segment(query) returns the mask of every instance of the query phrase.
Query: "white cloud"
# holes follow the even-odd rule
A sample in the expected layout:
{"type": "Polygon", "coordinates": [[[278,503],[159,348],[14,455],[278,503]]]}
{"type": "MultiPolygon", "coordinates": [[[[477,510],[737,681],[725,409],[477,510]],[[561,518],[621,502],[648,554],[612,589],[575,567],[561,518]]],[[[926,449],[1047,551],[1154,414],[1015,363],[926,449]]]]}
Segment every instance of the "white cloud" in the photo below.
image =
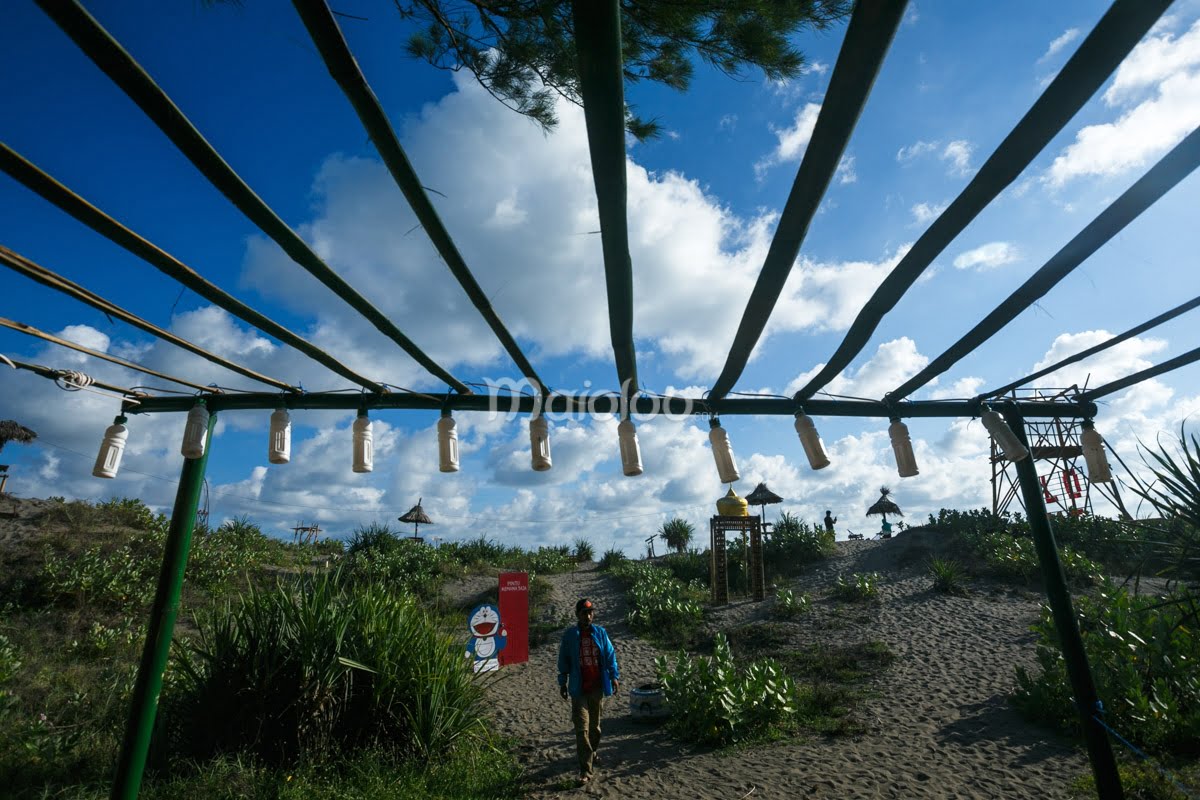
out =
{"type": "Polygon", "coordinates": [[[950,386],[934,388],[930,394],[931,399],[963,399],[976,397],[986,381],[979,377],[969,376],[958,379],[950,386]]]}
{"type": "Polygon", "coordinates": [[[800,161],[810,141],[822,104],[810,102],[798,109],[792,125],[786,128],[769,127],[778,139],[778,144],[773,152],[756,163],[755,172],[760,178],[772,167],[783,163],[800,161]]]}
{"type": "Polygon", "coordinates": [[[1077,133],[1074,141],[1057,156],[1042,179],[1050,188],[1058,189],[1074,179],[1086,176],[1109,177],[1142,167],[1172,147],[1200,124],[1200,20],[1177,39],[1168,30],[1152,35],[1138,45],[1119,69],[1103,98],[1110,107],[1123,107],[1142,99],[1111,122],[1086,126],[1077,133]]]}
{"type": "Polygon", "coordinates": [[[738,118],[737,114],[724,114],[718,122],[718,130],[727,130],[732,131],[736,129],[738,118]]]}
{"type": "Polygon", "coordinates": [[[940,142],[920,140],[910,145],[901,147],[896,154],[896,158],[898,162],[905,163],[909,162],[920,156],[931,153],[936,152],[940,146],[940,142]]]}
{"type": "Polygon", "coordinates": [[[931,204],[922,202],[912,206],[911,210],[915,223],[919,225],[925,225],[930,223],[941,215],[950,203],[931,204]]]}
{"type": "Polygon", "coordinates": [[[1079,28],[1070,28],[1050,43],[1046,52],[1039,58],[1037,63],[1043,63],[1051,59],[1068,45],[1080,38],[1081,32],[1079,28]]]}
{"type": "Polygon", "coordinates": [[[970,158],[973,152],[973,146],[967,140],[955,140],[948,143],[941,153],[940,158],[949,164],[953,175],[963,176],[969,174],[972,170],[970,163],[970,158]]]}
{"type": "Polygon", "coordinates": [[[1021,255],[1016,246],[1009,242],[991,242],[960,254],[954,259],[953,264],[957,269],[975,269],[980,271],[995,268],[1019,260],[1021,255]]]}
{"type": "MultiPolygon", "coordinates": [[[[871,358],[849,374],[841,373],[832,380],[821,390],[832,395],[871,399],[879,399],[929,364],[929,358],[918,351],[915,342],[907,337],[897,339],[880,344],[871,358]]],[[[826,365],[820,364],[790,381],[783,393],[790,396],[799,390],[826,365]]]]}
{"type": "Polygon", "coordinates": [[[844,155],[839,163],[835,175],[839,183],[843,185],[850,184],[857,182],[857,175],[855,169],[855,157],[852,155],[844,155]]]}

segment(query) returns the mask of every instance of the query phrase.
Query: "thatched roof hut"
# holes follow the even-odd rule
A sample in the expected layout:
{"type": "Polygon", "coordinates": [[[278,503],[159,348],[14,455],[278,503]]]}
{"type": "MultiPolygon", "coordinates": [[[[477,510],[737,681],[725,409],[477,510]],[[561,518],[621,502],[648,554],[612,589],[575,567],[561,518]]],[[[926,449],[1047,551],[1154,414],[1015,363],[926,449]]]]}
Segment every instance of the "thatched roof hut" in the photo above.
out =
{"type": "Polygon", "coordinates": [[[881,497],[866,512],[868,516],[873,515],[881,515],[886,522],[886,514],[892,514],[898,516],[903,516],[903,512],[889,497],[891,490],[887,487],[881,487],[881,497]]]}
{"type": "Polygon", "coordinates": [[[0,422],[0,451],[8,442],[13,441],[22,444],[26,444],[30,443],[36,439],[37,435],[33,430],[19,424],[13,420],[4,420],[0,422]]]}
{"type": "Polygon", "coordinates": [[[417,504],[397,519],[401,522],[414,524],[414,539],[418,534],[419,524],[425,524],[430,525],[434,524],[433,522],[424,511],[421,504],[423,498],[420,498],[417,504]]]}

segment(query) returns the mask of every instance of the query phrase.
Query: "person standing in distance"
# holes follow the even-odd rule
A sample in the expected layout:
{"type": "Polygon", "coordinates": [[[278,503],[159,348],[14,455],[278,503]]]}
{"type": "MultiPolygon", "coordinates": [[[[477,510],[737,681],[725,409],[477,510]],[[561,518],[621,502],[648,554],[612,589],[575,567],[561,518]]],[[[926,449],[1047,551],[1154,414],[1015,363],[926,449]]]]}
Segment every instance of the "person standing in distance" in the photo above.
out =
{"type": "Polygon", "coordinates": [[[837,521],[837,518],[832,516],[830,510],[827,510],[824,519],[824,525],[828,534],[833,535],[835,532],[834,526],[837,521]]]}
{"type": "Polygon", "coordinates": [[[580,786],[592,778],[595,755],[601,737],[601,715],[603,699],[618,692],[620,675],[615,650],[604,628],[592,623],[596,606],[585,597],[576,603],[577,624],[565,630],[561,639],[558,657],[558,682],[562,698],[571,700],[571,716],[576,738],[580,786]]]}

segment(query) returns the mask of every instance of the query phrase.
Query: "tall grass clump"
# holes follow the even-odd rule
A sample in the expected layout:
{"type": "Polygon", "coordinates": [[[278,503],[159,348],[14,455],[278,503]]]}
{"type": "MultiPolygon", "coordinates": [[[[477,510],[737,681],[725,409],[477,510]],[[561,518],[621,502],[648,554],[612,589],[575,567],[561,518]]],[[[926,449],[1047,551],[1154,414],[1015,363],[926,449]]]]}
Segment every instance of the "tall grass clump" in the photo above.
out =
{"type": "Polygon", "coordinates": [[[936,591],[947,594],[958,595],[968,594],[965,584],[965,573],[962,566],[958,562],[951,560],[934,557],[929,560],[929,572],[933,580],[932,588],[936,591]]]}
{"type": "Polygon", "coordinates": [[[692,657],[683,652],[678,653],[673,666],[664,655],[656,659],[656,673],[672,712],[667,724],[672,733],[683,739],[711,745],[723,745],[764,737],[776,729],[786,726],[796,712],[796,687],[790,677],[772,660],[757,661],[742,667],[735,663],[727,638],[719,633],[715,639],[713,655],[692,657]]]}
{"type": "Polygon", "coordinates": [[[691,641],[703,620],[703,610],[700,604],[703,594],[700,587],[687,585],[672,576],[669,570],[644,562],[625,561],[612,570],[613,574],[626,585],[626,596],[630,606],[628,622],[635,631],[664,643],[683,644],[691,641]]]}
{"type": "Polygon", "coordinates": [[[769,575],[786,576],[798,573],[804,565],[826,558],[836,550],[833,536],[820,527],[811,526],[787,512],[783,512],[764,546],[764,561],[769,575]]]}
{"type": "Polygon", "coordinates": [[[294,583],[251,589],[238,600],[199,619],[199,637],[185,646],[178,660],[179,678],[175,691],[164,696],[164,717],[169,731],[167,754],[201,760],[223,753],[245,753],[271,765],[295,763],[302,758],[376,747],[420,760],[439,755],[485,732],[481,721],[483,688],[474,679],[459,642],[440,632],[412,598],[396,593],[383,583],[347,584],[332,573],[294,583]]]}
{"type": "Polygon", "coordinates": [[[580,563],[589,562],[594,560],[595,550],[591,542],[587,538],[580,537],[575,540],[574,551],[574,559],[580,563]]]}
{"type": "Polygon", "coordinates": [[[628,560],[623,551],[613,548],[605,551],[598,564],[600,570],[605,571],[610,571],[628,560]]]}

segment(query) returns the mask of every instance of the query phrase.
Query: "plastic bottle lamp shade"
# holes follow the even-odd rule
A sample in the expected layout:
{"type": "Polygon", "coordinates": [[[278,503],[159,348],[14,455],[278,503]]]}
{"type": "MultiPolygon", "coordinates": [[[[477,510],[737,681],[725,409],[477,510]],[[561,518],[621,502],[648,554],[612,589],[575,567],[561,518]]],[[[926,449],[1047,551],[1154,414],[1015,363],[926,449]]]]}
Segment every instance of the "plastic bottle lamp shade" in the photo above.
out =
{"type": "Polygon", "coordinates": [[[622,462],[623,474],[627,476],[636,476],[642,474],[643,469],[640,457],[640,450],[635,425],[631,420],[625,419],[618,424],[619,448],[622,462]]]}
{"type": "Polygon", "coordinates": [[[893,418],[888,430],[897,464],[898,473],[901,478],[917,476],[919,472],[907,425],[897,418],[893,418]]]}
{"type": "Polygon", "coordinates": [[[529,427],[532,469],[539,472],[550,470],[552,466],[548,424],[544,416],[538,415],[530,419],[529,427]]]}
{"type": "Polygon", "coordinates": [[[114,420],[113,424],[106,429],[93,470],[93,476],[100,478],[111,479],[117,477],[125,446],[128,432],[125,423],[128,419],[122,415],[118,415],[114,420]]]}
{"type": "Polygon", "coordinates": [[[204,456],[208,430],[209,414],[203,400],[199,400],[196,405],[189,410],[180,453],[187,459],[198,459],[204,456]]]}
{"type": "Polygon", "coordinates": [[[988,409],[982,413],[981,418],[982,423],[998,446],[1010,461],[1019,461],[1029,456],[1029,451],[1003,419],[998,412],[988,409]]]}
{"type": "Polygon", "coordinates": [[[1106,482],[1112,480],[1111,471],[1104,449],[1103,437],[1094,429],[1094,423],[1090,420],[1084,420],[1083,425],[1083,430],[1081,434],[1081,444],[1088,471],[1088,480],[1093,483],[1106,482]]]}
{"type": "Polygon", "coordinates": [[[275,409],[270,418],[270,427],[268,453],[268,461],[273,464],[285,464],[290,462],[291,429],[290,416],[286,408],[275,409]]]}
{"type": "Polygon", "coordinates": [[[718,417],[713,417],[710,421],[710,431],[709,436],[711,448],[721,483],[732,484],[740,479],[727,431],[722,427],[718,417]]]}
{"type": "Polygon", "coordinates": [[[830,462],[813,421],[809,416],[801,412],[795,415],[795,428],[812,469],[819,470],[829,466],[830,462]]]}
{"type": "Polygon", "coordinates": [[[444,410],[437,424],[439,449],[439,471],[446,473],[459,472],[459,446],[456,428],[456,423],[448,410],[444,410]]]}
{"type": "Polygon", "coordinates": [[[373,449],[372,424],[365,410],[360,410],[357,417],[352,426],[353,450],[353,471],[357,473],[367,473],[373,471],[373,449]]]}

